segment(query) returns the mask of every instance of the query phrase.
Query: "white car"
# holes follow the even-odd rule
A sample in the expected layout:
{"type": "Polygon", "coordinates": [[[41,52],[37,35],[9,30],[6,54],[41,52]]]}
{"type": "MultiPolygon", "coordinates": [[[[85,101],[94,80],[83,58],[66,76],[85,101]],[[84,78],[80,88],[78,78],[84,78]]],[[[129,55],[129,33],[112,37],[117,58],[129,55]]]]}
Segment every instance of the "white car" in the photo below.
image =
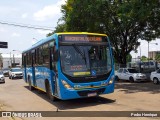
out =
{"type": "Polygon", "coordinates": [[[153,72],[151,72],[150,78],[153,82],[155,84],[159,84],[160,82],[160,69],[157,70],[153,72]]]}
{"type": "Polygon", "coordinates": [[[124,80],[129,80],[131,82],[146,81],[147,79],[146,75],[141,73],[139,73],[135,70],[137,69],[129,68],[118,68],[120,69],[116,72],[115,73],[116,80],[121,80],[119,79],[124,80]]]}
{"type": "Polygon", "coordinates": [[[2,72],[0,72],[0,83],[5,83],[5,78],[2,72]]]}
{"type": "Polygon", "coordinates": [[[11,68],[9,72],[9,79],[20,78],[24,77],[23,76],[22,69],[20,68],[11,68]]]}

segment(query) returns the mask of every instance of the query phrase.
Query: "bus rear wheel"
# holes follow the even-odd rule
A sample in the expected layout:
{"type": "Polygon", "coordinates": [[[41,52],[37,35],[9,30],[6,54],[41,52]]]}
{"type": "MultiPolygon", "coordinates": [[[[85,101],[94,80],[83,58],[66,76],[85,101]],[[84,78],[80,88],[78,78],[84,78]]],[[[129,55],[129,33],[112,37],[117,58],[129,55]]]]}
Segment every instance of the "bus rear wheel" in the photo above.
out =
{"type": "Polygon", "coordinates": [[[34,88],[31,83],[30,77],[29,76],[28,82],[29,86],[29,90],[32,90],[30,91],[34,90],[34,88]]]}

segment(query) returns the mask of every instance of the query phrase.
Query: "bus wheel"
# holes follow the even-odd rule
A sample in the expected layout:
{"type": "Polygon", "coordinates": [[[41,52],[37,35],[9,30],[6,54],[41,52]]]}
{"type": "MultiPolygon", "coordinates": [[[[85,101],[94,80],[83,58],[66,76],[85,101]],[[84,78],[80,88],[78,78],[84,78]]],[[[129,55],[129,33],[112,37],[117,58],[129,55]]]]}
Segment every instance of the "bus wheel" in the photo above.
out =
{"type": "Polygon", "coordinates": [[[52,101],[56,101],[56,99],[52,94],[51,88],[48,81],[47,83],[46,81],[46,91],[48,98],[52,101]]]}
{"type": "Polygon", "coordinates": [[[30,91],[34,90],[34,88],[31,84],[31,81],[29,77],[28,81],[29,85],[29,90],[32,90],[30,91]]]}

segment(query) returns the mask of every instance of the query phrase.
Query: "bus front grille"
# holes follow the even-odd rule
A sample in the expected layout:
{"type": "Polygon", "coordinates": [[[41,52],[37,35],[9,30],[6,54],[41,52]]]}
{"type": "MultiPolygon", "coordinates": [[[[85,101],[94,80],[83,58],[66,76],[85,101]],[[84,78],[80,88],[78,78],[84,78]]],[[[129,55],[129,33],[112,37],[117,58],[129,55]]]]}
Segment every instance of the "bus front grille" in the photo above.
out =
{"type": "Polygon", "coordinates": [[[89,95],[87,94],[93,93],[97,93],[97,95],[102,94],[105,90],[105,88],[101,88],[101,89],[94,90],[90,90],[80,91],[77,92],[79,96],[83,97],[87,97],[89,95]]]}

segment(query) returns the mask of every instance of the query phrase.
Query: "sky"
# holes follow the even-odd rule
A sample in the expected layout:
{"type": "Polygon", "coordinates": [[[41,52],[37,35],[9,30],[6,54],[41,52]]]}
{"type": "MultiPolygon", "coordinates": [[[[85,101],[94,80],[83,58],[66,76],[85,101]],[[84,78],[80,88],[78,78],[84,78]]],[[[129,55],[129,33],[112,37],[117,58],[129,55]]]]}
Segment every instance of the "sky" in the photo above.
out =
{"type": "MultiPolygon", "coordinates": [[[[57,24],[58,20],[62,15],[60,10],[62,4],[65,4],[65,0],[5,0],[1,0],[0,7],[0,22],[6,22],[10,23],[27,25],[44,26],[54,30],[57,24]]],[[[32,29],[17,27],[1,24],[0,25],[0,41],[8,42],[8,49],[0,48],[0,53],[7,54],[18,54],[30,47],[37,41],[46,37],[46,34],[50,33],[52,31],[46,30],[40,30],[32,29]]]]}
{"type": "MultiPolygon", "coordinates": [[[[142,43],[141,44],[137,49],[139,51],[136,53],[133,51],[131,52],[132,58],[136,58],[141,55],[141,56],[145,56],[148,57],[148,42],[144,40],[137,40],[142,43]]],[[[160,39],[156,39],[151,41],[149,43],[149,51],[160,51],[160,39]]]]}
{"type": "MultiPolygon", "coordinates": [[[[49,27],[49,28],[54,30],[57,24],[58,20],[62,15],[60,10],[62,4],[65,4],[65,0],[5,0],[1,0],[0,7],[0,22],[6,22],[10,23],[27,25],[44,26],[49,27]]],[[[52,31],[46,30],[40,30],[32,29],[17,27],[1,24],[0,25],[0,41],[3,41],[8,42],[8,49],[0,48],[0,53],[7,54],[5,55],[14,54],[18,54],[30,47],[39,40],[45,38],[47,33],[48,34],[52,31]]],[[[143,40],[144,41],[140,41],[142,46],[138,48],[139,52],[141,47],[141,50],[141,55],[149,56],[148,55],[148,44],[147,42],[143,40]]],[[[152,51],[160,50],[159,45],[160,47],[160,40],[158,39],[149,43],[158,43],[158,45],[153,44],[149,44],[149,49],[152,51]]],[[[134,58],[138,56],[140,56],[140,52],[137,53],[131,52],[132,57],[134,58]]]]}

